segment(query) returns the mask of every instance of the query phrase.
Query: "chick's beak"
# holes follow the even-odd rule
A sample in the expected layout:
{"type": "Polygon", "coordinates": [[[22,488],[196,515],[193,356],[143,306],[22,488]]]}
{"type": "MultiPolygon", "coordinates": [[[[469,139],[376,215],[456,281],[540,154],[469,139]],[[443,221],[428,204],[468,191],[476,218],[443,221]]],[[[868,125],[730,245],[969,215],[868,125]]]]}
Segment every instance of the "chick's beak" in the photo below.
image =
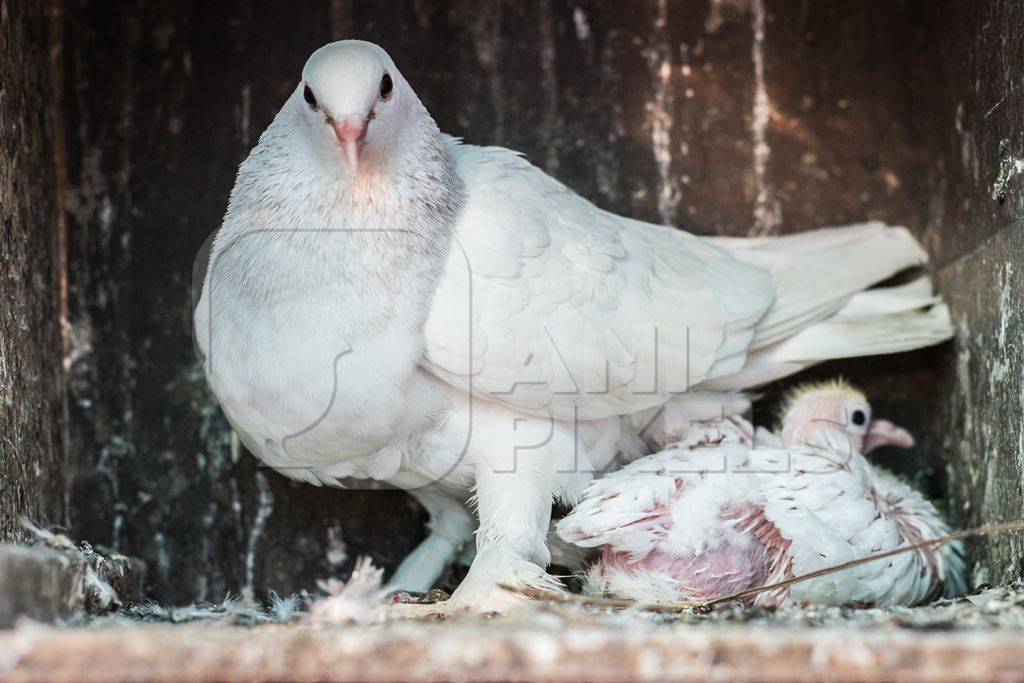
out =
{"type": "Polygon", "coordinates": [[[863,446],[862,453],[867,453],[881,446],[891,446],[906,449],[912,448],[915,444],[913,436],[906,430],[885,419],[876,419],[871,421],[863,446]]]}
{"type": "Polygon", "coordinates": [[[338,142],[344,152],[348,166],[353,174],[358,173],[359,158],[365,143],[367,127],[367,119],[358,117],[348,117],[340,121],[330,121],[338,142]]]}

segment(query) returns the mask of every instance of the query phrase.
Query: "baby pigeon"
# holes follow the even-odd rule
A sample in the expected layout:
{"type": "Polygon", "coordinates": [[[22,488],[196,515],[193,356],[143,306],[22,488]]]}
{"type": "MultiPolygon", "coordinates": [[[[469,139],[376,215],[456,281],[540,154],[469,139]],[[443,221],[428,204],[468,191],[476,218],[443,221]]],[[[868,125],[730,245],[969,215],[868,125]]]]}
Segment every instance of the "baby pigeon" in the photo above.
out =
{"type": "MultiPolygon", "coordinates": [[[[633,463],[588,487],[580,504],[556,526],[559,536],[580,546],[601,548],[600,555],[586,571],[586,589],[591,593],[651,602],[705,600],[784,580],[808,572],[946,534],[948,530],[933,505],[909,486],[869,463],[862,454],[882,445],[912,446],[910,434],[886,421],[874,419],[864,395],[841,381],[798,388],[788,402],[778,437],[766,433],[755,442],[751,428],[716,445],[691,448],[672,447],[633,463]]],[[[931,598],[964,591],[964,567],[959,544],[913,551],[756,595],[751,602],[764,605],[827,604],[915,605],[931,598]]]]}
{"type": "Polygon", "coordinates": [[[828,359],[908,350],[937,343],[952,335],[947,311],[924,281],[874,294],[865,289],[927,259],[907,230],[874,222],[777,238],[746,240],[708,239],[604,212],[508,149],[472,146],[443,134],[387,52],[372,43],[349,40],[328,44],[310,56],[290,97],[240,167],[222,225],[214,239],[195,319],[195,335],[209,385],[243,444],[266,465],[300,481],[337,486],[352,478],[375,479],[409,490],[431,515],[431,534],[391,576],[389,588],[426,591],[475,534],[476,558],[445,609],[502,610],[513,599],[498,583],[557,585],[543,570],[550,558],[545,542],[553,499],[574,503],[586,483],[620,452],[643,453],[651,443],[681,434],[690,420],[740,411],[748,402],[743,390],[828,359]]]}

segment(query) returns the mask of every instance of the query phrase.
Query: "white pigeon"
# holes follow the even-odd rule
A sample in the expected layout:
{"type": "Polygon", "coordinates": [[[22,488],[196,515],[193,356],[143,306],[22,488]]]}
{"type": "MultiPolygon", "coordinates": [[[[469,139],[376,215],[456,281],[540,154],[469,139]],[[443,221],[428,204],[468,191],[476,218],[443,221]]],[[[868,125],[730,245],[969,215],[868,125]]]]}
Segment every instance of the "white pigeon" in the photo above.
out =
{"type": "MultiPolygon", "coordinates": [[[[874,468],[862,454],[882,445],[913,446],[911,435],[887,421],[874,419],[864,395],[843,382],[800,387],[787,403],[780,435],[754,431],[735,417],[723,431],[723,441],[697,447],[675,446],[638,460],[588,487],[580,504],[556,526],[560,538],[584,547],[601,547],[600,555],[585,572],[587,592],[650,602],[706,600],[789,579],[797,575],[949,533],[934,506],[919,493],[885,471],[874,468]]],[[[751,602],[764,605],[829,604],[915,605],[936,596],[964,591],[962,548],[954,545],[912,551],[757,595],[751,602]]]]}
{"type": "Polygon", "coordinates": [[[431,534],[399,567],[389,587],[419,592],[428,589],[476,531],[476,559],[445,609],[501,610],[514,599],[498,583],[556,585],[543,571],[550,558],[545,542],[553,499],[573,502],[588,481],[620,452],[643,453],[640,431],[648,441],[680,433],[691,418],[742,410],[748,402],[742,390],[830,358],[899,351],[938,343],[952,335],[947,312],[924,282],[869,297],[863,290],[927,259],[907,230],[871,223],[780,238],[745,241],[708,239],[604,212],[506,148],[472,146],[442,134],[388,54],[373,43],[341,40],[312,54],[294,91],[240,168],[223,223],[215,238],[194,324],[209,385],[244,445],[264,463],[290,477],[314,484],[338,485],[351,478],[370,478],[410,490],[431,515],[431,534]]]}

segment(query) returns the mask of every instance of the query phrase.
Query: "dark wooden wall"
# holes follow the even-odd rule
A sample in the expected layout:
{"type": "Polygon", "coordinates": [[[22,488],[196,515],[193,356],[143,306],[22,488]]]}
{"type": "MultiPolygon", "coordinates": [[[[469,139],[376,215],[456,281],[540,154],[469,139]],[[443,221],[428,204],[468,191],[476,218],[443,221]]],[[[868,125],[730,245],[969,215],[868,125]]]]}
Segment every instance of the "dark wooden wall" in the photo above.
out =
{"type": "MultiPolygon", "coordinates": [[[[940,394],[942,400],[935,429],[937,450],[949,461],[950,479],[949,493],[957,517],[964,525],[1024,518],[1024,284],[1024,5],[1016,0],[992,0],[985,2],[942,2],[925,18],[932,33],[943,38],[930,44],[928,70],[924,64],[911,88],[918,125],[928,133],[933,156],[928,169],[926,240],[934,256],[938,282],[952,309],[957,329],[956,350],[947,357],[951,368],[940,394]]],[[[975,543],[978,582],[999,583],[1024,576],[1024,545],[1020,535],[975,543]]]]}
{"type": "Polygon", "coordinates": [[[50,19],[46,4],[28,0],[3,0],[0,4],[0,540],[21,537],[20,515],[57,522],[65,520],[65,459],[60,427],[64,402],[61,381],[63,357],[60,330],[56,192],[54,156],[53,86],[48,49],[50,19]]]}
{"type": "MultiPolygon", "coordinates": [[[[63,0],[64,119],[67,144],[74,478],[71,497],[75,534],[146,558],[156,597],[167,600],[218,599],[227,591],[309,588],[317,577],[344,571],[359,553],[391,566],[421,537],[422,514],[401,492],[333,491],[288,483],[239,452],[203,381],[190,342],[191,268],[203,242],[219,223],[237,166],[291,90],[308,53],[334,38],[357,37],[379,42],[389,51],[444,130],[473,142],[512,146],[604,208],[709,234],[774,234],[872,218],[908,225],[930,247],[963,332],[957,346],[922,353],[832,366],[817,374],[843,372],[866,385],[878,408],[923,436],[914,454],[882,457],[939,496],[961,519],[997,518],[1020,511],[1020,269],[1013,265],[1019,245],[1022,177],[1010,181],[1003,204],[988,197],[998,169],[1000,139],[1008,139],[1006,158],[1024,156],[1020,80],[1020,8],[1013,0],[852,2],[836,0],[538,0],[534,2],[319,0],[313,2],[132,0],[115,3],[63,0]]],[[[986,556],[998,577],[1017,572],[1002,549],[986,556]]]]}

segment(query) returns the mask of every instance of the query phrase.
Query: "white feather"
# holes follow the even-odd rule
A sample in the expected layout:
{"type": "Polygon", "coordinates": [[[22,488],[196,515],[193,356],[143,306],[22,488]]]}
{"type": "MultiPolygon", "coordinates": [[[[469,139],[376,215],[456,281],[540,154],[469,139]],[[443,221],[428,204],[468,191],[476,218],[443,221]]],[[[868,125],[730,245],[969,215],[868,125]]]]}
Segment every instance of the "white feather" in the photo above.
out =
{"type": "Polygon", "coordinates": [[[311,602],[306,620],[317,625],[329,626],[378,623],[384,620],[387,614],[386,590],[382,586],[383,569],[374,567],[370,558],[364,557],[358,560],[348,580],[344,582],[332,578],[318,583],[320,588],[327,596],[311,602]]]}

